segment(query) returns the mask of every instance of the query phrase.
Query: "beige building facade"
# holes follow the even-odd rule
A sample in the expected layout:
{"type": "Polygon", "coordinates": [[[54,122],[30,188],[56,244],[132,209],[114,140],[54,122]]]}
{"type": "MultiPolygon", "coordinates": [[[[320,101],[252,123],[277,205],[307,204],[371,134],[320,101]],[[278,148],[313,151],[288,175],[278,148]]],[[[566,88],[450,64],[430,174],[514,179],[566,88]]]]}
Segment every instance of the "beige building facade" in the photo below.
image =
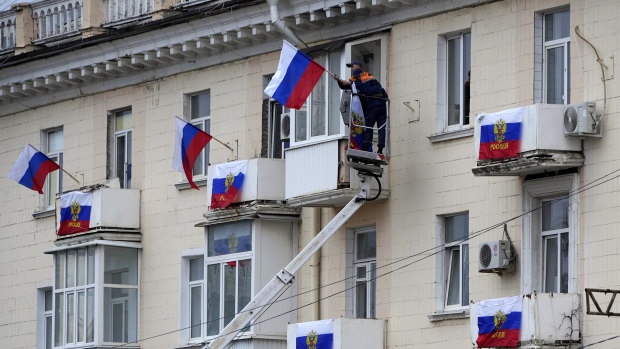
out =
{"type": "MultiPolygon", "coordinates": [[[[377,348],[476,348],[478,301],[524,294],[520,348],[620,348],[620,317],[587,313],[597,309],[586,297],[586,289],[620,290],[619,185],[620,158],[616,145],[620,132],[620,85],[616,72],[620,41],[620,7],[616,1],[419,1],[415,0],[297,1],[47,0],[15,5],[0,12],[0,173],[8,173],[25,144],[31,144],[56,161],[69,173],[51,173],[42,196],[7,178],[0,180],[0,348],[200,348],[212,341],[253,296],[325,227],[359,191],[360,181],[346,159],[347,128],[340,115],[341,90],[328,74],[324,74],[301,111],[288,110],[262,92],[277,69],[283,37],[301,49],[332,73],[348,77],[347,61],[360,60],[389,93],[388,158],[379,187],[372,183],[377,199],[362,206],[301,269],[278,302],[239,335],[232,347],[277,348],[287,347],[287,325],[323,319],[370,319],[384,335],[377,348]],[[478,161],[481,116],[525,106],[521,154],[510,161],[478,161]],[[215,136],[192,169],[199,191],[190,188],[185,176],[171,169],[175,141],[174,116],[179,116],[215,136]],[[88,232],[66,237],[56,235],[59,195],[76,190],[94,193],[100,218],[88,232]],[[249,159],[243,195],[230,209],[210,209],[213,165],[249,159]],[[566,135],[566,107],[586,102],[594,102],[573,134],[566,135]],[[217,251],[216,240],[234,237],[251,241],[245,248],[217,251]],[[498,266],[481,259],[484,244],[500,250],[498,266]]],[[[620,313],[610,294],[594,293],[602,312],[620,313]]],[[[348,335],[364,339],[368,333],[355,329],[348,335]]]]}

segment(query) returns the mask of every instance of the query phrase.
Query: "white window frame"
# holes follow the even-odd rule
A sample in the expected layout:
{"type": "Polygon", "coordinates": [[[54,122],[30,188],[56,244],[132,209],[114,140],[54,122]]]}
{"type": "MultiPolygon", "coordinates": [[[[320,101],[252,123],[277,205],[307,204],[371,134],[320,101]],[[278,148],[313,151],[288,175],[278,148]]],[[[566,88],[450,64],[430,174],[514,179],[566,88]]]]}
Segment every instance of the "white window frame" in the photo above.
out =
{"type": "MultiPolygon", "coordinates": [[[[184,96],[184,110],[185,120],[195,126],[208,133],[210,133],[210,127],[212,114],[211,109],[211,89],[207,89],[201,91],[193,92],[184,96]],[[194,117],[192,114],[192,97],[207,94],[209,95],[210,106],[208,115],[202,115],[194,117]]],[[[195,166],[192,170],[193,178],[197,179],[206,179],[209,165],[210,144],[208,144],[201,152],[199,156],[202,160],[202,165],[200,169],[198,169],[198,173],[193,174],[199,164],[195,164],[195,166]]]]}
{"type": "Polygon", "coordinates": [[[120,131],[116,131],[116,119],[119,114],[127,111],[131,111],[132,124],[133,122],[133,112],[132,107],[115,110],[109,113],[111,119],[112,145],[111,154],[112,158],[110,163],[111,165],[111,178],[118,178],[117,171],[119,164],[117,163],[118,155],[117,157],[119,137],[125,137],[124,163],[123,164],[124,170],[121,188],[131,188],[131,177],[128,176],[128,172],[131,172],[133,178],[132,159],[133,144],[132,133],[132,128],[125,129],[120,131]]]}
{"type": "MultiPolygon", "coordinates": [[[[437,54],[438,58],[437,81],[437,103],[436,107],[437,119],[437,132],[442,133],[449,133],[469,129],[473,127],[473,119],[470,107],[469,123],[464,125],[464,84],[468,78],[464,68],[464,35],[469,34],[471,39],[471,28],[466,29],[446,34],[440,35],[438,39],[438,49],[437,54]],[[460,78],[459,98],[460,102],[459,111],[459,122],[453,125],[449,125],[449,107],[448,103],[449,89],[449,48],[448,41],[460,38],[460,78]]],[[[471,63],[471,46],[469,55],[471,63]]],[[[472,41],[470,38],[470,46],[472,41]]]]}
{"type": "Polygon", "coordinates": [[[180,315],[179,321],[180,335],[180,345],[196,342],[201,342],[205,336],[206,332],[205,311],[206,306],[205,291],[206,264],[204,264],[205,248],[200,248],[182,251],[180,281],[180,315]],[[191,325],[191,287],[200,283],[202,286],[201,333],[200,337],[191,338],[191,325]],[[203,258],[203,279],[199,281],[190,282],[190,261],[198,258],[203,258]]]}
{"type": "MultiPolygon", "coordinates": [[[[356,286],[358,281],[363,281],[370,280],[372,275],[371,264],[375,264],[375,283],[367,283],[367,291],[366,308],[368,310],[367,319],[374,314],[376,318],[377,305],[376,268],[377,258],[357,259],[357,252],[356,239],[358,234],[365,233],[372,231],[376,232],[376,225],[371,225],[347,229],[346,236],[346,243],[345,294],[345,313],[347,318],[357,318],[357,306],[356,286]],[[357,278],[357,266],[366,266],[367,274],[367,278],[357,278]],[[371,294],[374,294],[374,311],[372,308],[371,294]],[[374,284],[374,293],[371,293],[371,289],[374,284]]],[[[377,247],[375,244],[375,255],[377,251],[377,247]]]]}
{"type": "Polygon", "coordinates": [[[36,340],[36,349],[46,349],[47,331],[47,321],[48,317],[52,321],[50,324],[50,348],[53,348],[53,310],[54,312],[53,304],[54,296],[53,287],[53,283],[48,283],[44,284],[38,285],[37,290],[37,317],[36,340]],[[46,292],[51,292],[51,310],[47,311],[45,309],[46,301],[45,296],[46,292]]]}
{"type": "MultiPolygon", "coordinates": [[[[252,247],[250,251],[208,257],[208,252],[209,248],[208,243],[208,234],[210,226],[205,229],[205,250],[204,259],[205,263],[204,268],[204,285],[203,292],[205,295],[203,299],[203,304],[204,314],[208,314],[208,296],[207,292],[208,274],[208,267],[211,265],[220,265],[219,296],[219,331],[221,332],[225,326],[224,305],[225,307],[224,292],[225,283],[224,278],[223,265],[229,262],[238,262],[241,260],[250,260],[251,272],[251,284],[250,297],[254,297],[255,291],[256,265],[255,252],[257,248],[256,243],[256,222],[251,220],[250,227],[250,235],[252,247]]],[[[239,276],[238,278],[239,269],[237,266],[235,280],[235,314],[242,310],[239,306],[238,288],[239,276]]],[[[253,334],[253,328],[251,325],[248,330],[242,332],[241,336],[253,334]]],[[[207,339],[216,337],[218,335],[209,335],[206,328],[203,333],[207,339]]],[[[237,223],[243,221],[236,221],[230,223],[237,223]]],[[[203,322],[207,322],[206,317],[203,322]]]]}
{"type": "Polygon", "coordinates": [[[569,239],[568,262],[568,293],[578,293],[578,278],[579,204],[579,195],[568,195],[579,187],[579,178],[577,174],[569,174],[548,178],[523,181],[523,212],[532,212],[522,217],[523,236],[521,252],[521,294],[543,292],[544,288],[543,259],[544,255],[543,250],[542,217],[541,202],[553,198],[569,196],[569,210],[568,217],[569,221],[568,234],[569,239]]]}
{"type": "MultiPolygon", "coordinates": [[[[42,151],[53,161],[57,163],[61,166],[63,165],[64,145],[64,135],[63,126],[43,130],[41,133],[41,143],[42,151]],[[50,133],[63,132],[63,149],[54,151],[50,151],[49,146],[50,133]]],[[[44,195],[40,195],[40,208],[43,210],[51,210],[55,205],[55,199],[57,193],[62,193],[62,187],[63,173],[61,170],[48,174],[43,189],[44,195]],[[56,184],[57,192],[55,193],[51,193],[51,180],[54,175],[56,176],[56,184]]]]}
{"type": "MultiPolygon", "coordinates": [[[[375,245],[375,258],[371,258],[357,259],[357,236],[363,234],[375,231],[375,240],[376,238],[376,229],[367,228],[354,231],[354,254],[353,269],[355,277],[355,284],[357,287],[357,282],[366,282],[366,291],[365,308],[368,312],[364,318],[376,318],[376,266],[377,262],[376,257],[376,242],[375,245]],[[357,267],[363,267],[366,269],[366,273],[365,277],[360,278],[357,273],[357,267]]],[[[357,314],[357,305],[360,301],[357,297],[357,292],[354,292],[353,306],[354,316],[356,318],[362,318],[360,314],[357,314]]]]}
{"type": "MultiPolygon", "coordinates": [[[[550,41],[545,41],[544,35],[545,31],[545,16],[564,11],[568,11],[568,9],[559,9],[561,10],[543,13],[542,29],[543,51],[544,56],[543,59],[543,99],[544,103],[548,103],[547,88],[548,83],[547,80],[547,54],[550,49],[563,48],[563,54],[564,58],[563,67],[564,68],[563,104],[568,104],[570,101],[570,94],[569,87],[570,83],[569,78],[569,65],[570,59],[569,54],[570,36],[550,41]]],[[[569,18],[570,16],[570,10],[569,12],[569,18]]],[[[569,23],[569,29],[570,27],[570,21],[569,23]]]]}

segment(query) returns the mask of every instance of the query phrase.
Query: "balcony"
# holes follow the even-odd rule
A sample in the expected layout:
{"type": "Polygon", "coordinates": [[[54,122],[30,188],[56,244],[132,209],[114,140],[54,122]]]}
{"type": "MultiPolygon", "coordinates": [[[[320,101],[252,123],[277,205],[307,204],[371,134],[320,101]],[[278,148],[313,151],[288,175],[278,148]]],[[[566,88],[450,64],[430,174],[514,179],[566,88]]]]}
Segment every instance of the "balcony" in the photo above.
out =
{"type": "MultiPolygon", "coordinates": [[[[90,229],[86,232],[62,236],[58,236],[56,242],[69,243],[100,238],[111,240],[140,241],[140,190],[101,188],[93,191],[90,221],[90,229]]],[[[56,199],[56,230],[57,232],[60,224],[60,198],[56,199]]]]}
{"type": "MultiPolygon", "coordinates": [[[[478,161],[477,166],[472,169],[473,174],[477,176],[520,176],[551,171],[555,171],[582,166],[584,162],[584,157],[582,152],[581,139],[577,137],[564,135],[564,113],[566,105],[536,104],[523,107],[521,135],[521,150],[517,157],[502,159],[478,161]]],[[[478,157],[480,144],[481,128],[480,121],[476,117],[474,134],[476,158],[478,157]]]]}
{"type": "MultiPolygon", "coordinates": [[[[523,296],[520,338],[521,347],[534,348],[563,347],[571,343],[580,341],[579,317],[581,313],[580,308],[580,294],[544,293],[538,294],[534,293],[523,296]]],[[[476,304],[471,305],[470,327],[472,342],[475,346],[478,333],[476,304]]]]}
{"type": "Polygon", "coordinates": [[[0,54],[8,51],[14,48],[15,44],[15,29],[16,31],[15,22],[16,18],[15,13],[10,11],[3,12],[5,13],[0,13],[0,54]]]}
{"type": "Polygon", "coordinates": [[[82,27],[82,20],[83,0],[56,0],[52,1],[45,1],[37,2],[32,4],[32,18],[37,24],[38,30],[36,33],[36,38],[35,43],[39,44],[48,41],[55,41],[62,38],[66,38],[81,34],[80,30],[82,27]]]}
{"type": "MultiPolygon", "coordinates": [[[[384,320],[337,318],[339,319],[333,319],[333,349],[383,349],[385,341],[385,333],[386,323],[384,320]]],[[[295,349],[297,336],[297,324],[289,324],[287,328],[287,349],[295,349]]],[[[312,327],[312,323],[302,323],[305,327],[317,331],[312,327]]]]}

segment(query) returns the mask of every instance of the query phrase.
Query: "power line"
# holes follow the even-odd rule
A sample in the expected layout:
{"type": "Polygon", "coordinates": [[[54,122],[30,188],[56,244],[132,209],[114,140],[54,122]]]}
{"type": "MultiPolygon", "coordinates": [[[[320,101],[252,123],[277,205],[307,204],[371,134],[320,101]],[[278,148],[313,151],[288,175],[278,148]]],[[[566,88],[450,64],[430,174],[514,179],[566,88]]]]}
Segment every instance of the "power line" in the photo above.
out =
{"type": "MultiPolygon", "coordinates": [[[[599,186],[619,177],[620,175],[616,175],[603,181],[606,178],[620,171],[619,168],[580,187],[572,191],[566,196],[558,199],[546,201],[540,205],[530,210],[472,233],[458,241],[466,242],[485,233],[524,216],[543,208],[544,206],[551,205],[561,200],[581,193],[599,186]]],[[[429,252],[435,250],[435,252],[377,276],[365,282],[373,281],[379,278],[390,274],[433,256],[443,252],[444,243],[408,256],[399,259],[375,269],[380,269],[429,252]]],[[[352,276],[294,295],[268,303],[262,306],[246,310],[244,311],[249,311],[260,310],[254,318],[257,319],[264,314],[273,304],[330,286],[347,280],[356,277],[352,276]]],[[[250,326],[262,323],[290,313],[327,299],[347,291],[354,289],[358,285],[354,285],[317,300],[260,321],[251,323],[250,326]]],[[[133,344],[189,329],[195,326],[201,326],[216,321],[220,321],[222,317],[203,322],[198,325],[190,326],[170,331],[113,347],[111,349],[123,347],[130,344],[133,344]]],[[[209,339],[212,340],[234,332],[231,332],[223,334],[221,333],[209,339]]],[[[238,333],[246,329],[233,331],[238,333]]],[[[620,336],[617,336],[603,341],[610,340],[620,336]]],[[[599,343],[592,343],[587,346],[590,346],[599,343]]],[[[284,293],[283,291],[278,298],[284,293]]]]}

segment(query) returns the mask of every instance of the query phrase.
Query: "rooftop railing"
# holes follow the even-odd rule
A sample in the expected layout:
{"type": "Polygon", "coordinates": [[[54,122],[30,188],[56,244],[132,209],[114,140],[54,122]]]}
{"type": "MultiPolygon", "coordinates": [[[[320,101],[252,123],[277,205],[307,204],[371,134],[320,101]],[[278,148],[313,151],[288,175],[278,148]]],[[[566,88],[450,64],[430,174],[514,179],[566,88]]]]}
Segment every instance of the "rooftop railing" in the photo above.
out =
{"type": "Polygon", "coordinates": [[[15,17],[16,17],[14,12],[7,11],[0,14],[0,51],[8,50],[15,46],[15,17]]]}
{"type": "Polygon", "coordinates": [[[37,40],[41,40],[65,35],[78,32],[82,26],[82,16],[83,0],[57,0],[53,1],[45,1],[34,3],[32,5],[33,18],[38,27],[37,36],[37,40]]]}
{"type": "Polygon", "coordinates": [[[108,6],[107,5],[108,15],[104,22],[107,23],[115,23],[142,17],[151,14],[154,8],[154,0],[107,0],[108,6]]]}

